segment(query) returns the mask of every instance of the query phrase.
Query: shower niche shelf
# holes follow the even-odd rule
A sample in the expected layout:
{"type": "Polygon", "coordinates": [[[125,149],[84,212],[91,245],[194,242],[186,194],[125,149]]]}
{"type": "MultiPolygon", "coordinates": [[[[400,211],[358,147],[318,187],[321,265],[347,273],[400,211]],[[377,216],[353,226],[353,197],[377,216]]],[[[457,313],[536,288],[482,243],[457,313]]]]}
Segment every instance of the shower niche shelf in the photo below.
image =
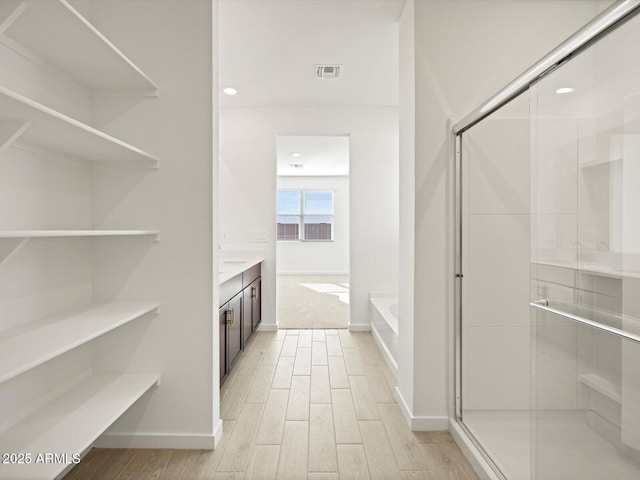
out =
{"type": "Polygon", "coordinates": [[[585,161],[579,163],[579,167],[582,169],[586,169],[588,168],[606,165],[610,165],[623,160],[622,156],[612,158],[604,158],[585,161]]]}
{"type": "Polygon", "coordinates": [[[579,379],[580,383],[605,396],[619,404],[622,402],[621,395],[619,391],[612,382],[596,374],[580,374],[579,379]]]}

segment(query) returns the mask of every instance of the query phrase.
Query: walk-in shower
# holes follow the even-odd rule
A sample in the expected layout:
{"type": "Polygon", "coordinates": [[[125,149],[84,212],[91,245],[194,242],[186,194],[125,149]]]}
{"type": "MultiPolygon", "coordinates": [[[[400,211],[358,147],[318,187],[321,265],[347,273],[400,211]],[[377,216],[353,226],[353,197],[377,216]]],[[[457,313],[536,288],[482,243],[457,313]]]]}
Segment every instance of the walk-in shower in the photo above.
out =
{"type": "Polygon", "coordinates": [[[511,480],[636,480],[640,478],[640,60],[638,48],[640,41],[640,1],[626,1],[617,3],[454,127],[456,187],[456,326],[455,410],[457,422],[499,475],[511,480]]]}

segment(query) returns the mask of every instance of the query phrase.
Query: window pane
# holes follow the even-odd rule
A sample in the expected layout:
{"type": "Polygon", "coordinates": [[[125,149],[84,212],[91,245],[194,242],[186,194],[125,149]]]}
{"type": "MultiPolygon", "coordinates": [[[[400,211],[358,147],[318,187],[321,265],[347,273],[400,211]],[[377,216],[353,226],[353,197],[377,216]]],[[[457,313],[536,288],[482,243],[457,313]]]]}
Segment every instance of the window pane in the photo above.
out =
{"type": "Polygon", "coordinates": [[[332,224],[322,223],[324,224],[304,224],[305,240],[332,240],[332,224]]]}
{"type": "Polygon", "coordinates": [[[280,214],[294,214],[292,215],[300,214],[300,191],[277,191],[277,213],[280,214]]]}
{"type": "Polygon", "coordinates": [[[304,192],[304,214],[333,214],[333,192],[322,191],[316,191],[312,192],[304,192]]]}
{"type": "Polygon", "coordinates": [[[305,216],[304,219],[304,223],[307,224],[333,223],[333,216],[325,215],[322,216],[318,215],[315,215],[311,216],[305,216]]]}
{"type": "Polygon", "coordinates": [[[300,216],[277,216],[277,240],[299,240],[299,228],[300,216]]]}
{"type": "Polygon", "coordinates": [[[333,216],[312,216],[310,217],[304,217],[304,240],[332,240],[332,230],[333,216]]]}

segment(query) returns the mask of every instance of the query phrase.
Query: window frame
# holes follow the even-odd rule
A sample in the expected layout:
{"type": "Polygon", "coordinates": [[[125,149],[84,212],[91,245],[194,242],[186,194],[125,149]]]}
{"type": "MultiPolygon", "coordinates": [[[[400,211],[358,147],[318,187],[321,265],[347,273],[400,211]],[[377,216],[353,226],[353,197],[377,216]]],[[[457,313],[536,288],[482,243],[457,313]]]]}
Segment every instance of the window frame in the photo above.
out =
{"type": "Polygon", "coordinates": [[[283,216],[292,217],[298,217],[298,238],[292,239],[278,238],[278,233],[276,228],[276,238],[277,242],[334,242],[335,232],[334,226],[335,224],[335,190],[329,189],[303,189],[286,188],[282,189],[277,189],[277,193],[282,192],[299,192],[299,214],[281,214],[278,210],[278,202],[276,202],[276,224],[278,224],[277,217],[283,216]],[[331,239],[309,239],[305,238],[305,217],[331,217],[331,239]],[[331,213],[305,214],[304,209],[305,193],[331,193],[331,213]]]}

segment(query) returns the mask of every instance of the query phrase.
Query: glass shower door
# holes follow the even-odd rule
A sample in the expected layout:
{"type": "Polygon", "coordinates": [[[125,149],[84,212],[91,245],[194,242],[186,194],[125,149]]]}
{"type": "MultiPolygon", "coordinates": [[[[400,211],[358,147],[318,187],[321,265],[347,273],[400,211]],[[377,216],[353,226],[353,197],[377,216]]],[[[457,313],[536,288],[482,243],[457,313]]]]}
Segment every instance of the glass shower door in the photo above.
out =
{"type": "Polygon", "coordinates": [[[460,333],[461,337],[460,412],[462,423],[503,474],[509,479],[528,480],[530,461],[530,321],[529,317],[530,253],[530,138],[529,99],[526,93],[463,133],[461,142],[462,206],[462,284],[460,333]]]}
{"type": "Polygon", "coordinates": [[[640,42],[640,18],[628,22],[540,81],[531,89],[532,137],[532,244],[531,271],[532,371],[531,478],[541,480],[599,480],[605,478],[628,480],[640,478],[640,292],[640,62],[631,61],[630,48],[640,42]]]}

